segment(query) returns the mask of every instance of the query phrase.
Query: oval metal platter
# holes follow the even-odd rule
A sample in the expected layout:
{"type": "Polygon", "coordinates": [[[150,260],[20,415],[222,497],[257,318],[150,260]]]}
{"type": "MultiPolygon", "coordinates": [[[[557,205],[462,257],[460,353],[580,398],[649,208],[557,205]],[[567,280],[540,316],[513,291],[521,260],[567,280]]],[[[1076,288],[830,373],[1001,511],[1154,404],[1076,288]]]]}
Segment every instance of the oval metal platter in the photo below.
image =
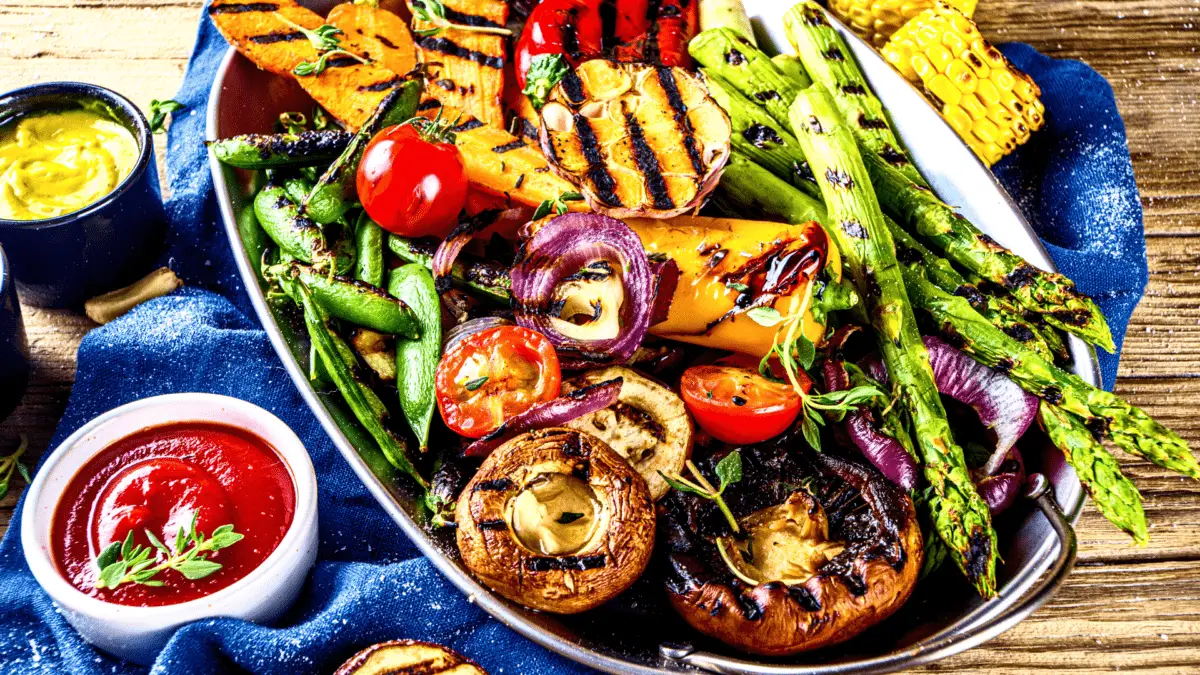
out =
{"type": "MultiPolygon", "coordinates": [[[[372,495],[429,560],[458,588],[491,615],[529,639],[576,662],[610,673],[640,674],[703,670],[725,673],[818,674],[881,673],[919,665],[968,649],[1001,633],[1041,605],[1069,570],[1074,548],[1069,529],[1082,509],[1084,497],[1079,481],[1054,450],[1029,464],[1048,477],[1058,504],[1044,497],[999,521],[1003,557],[998,598],[980,601],[952,568],[934,583],[948,592],[918,593],[898,614],[844,645],[783,660],[749,658],[692,632],[669,608],[660,585],[647,577],[610,604],[580,616],[558,617],[527,610],[496,595],[473,579],[460,560],[452,533],[433,530],[415,502],[416,492],[393,474],[371,439],[358,426],[337,393],[314,390],[306,375],[310,344],[297,314],[266,302],[257,262],[249,259],[241,242],[235,216],[249,203],[249,175],[222,165],[210,154],[210,163],[221,213],[240,272],[258,316],[288,373],[331,439],[372,495]]],[[[922,172],[944,200],[955,205],[982,230],[1040,267],[1053,271],[1053,264],[1011,198],[916,89],[894,73],[875,51],[831,18],[847,41],[922,172]]],[[[208,104],[207,137],[213,139],[270,129],[281,111],[311,109],[312,102],[293,81],[261,71],[230,48],[217,73],[208,104]]],[[[792,3],[781,0],[747,0],[746,4],[765,50],[790,51],[782,26],[782,14],[792,3]]],[[[1070,338],[1078,375],[1093,385],[1100,382],[1094,353],[1077,338],[1070,338]]],[[[311,3],[316,11],[327,10],[329,3],[311,3]]]]}

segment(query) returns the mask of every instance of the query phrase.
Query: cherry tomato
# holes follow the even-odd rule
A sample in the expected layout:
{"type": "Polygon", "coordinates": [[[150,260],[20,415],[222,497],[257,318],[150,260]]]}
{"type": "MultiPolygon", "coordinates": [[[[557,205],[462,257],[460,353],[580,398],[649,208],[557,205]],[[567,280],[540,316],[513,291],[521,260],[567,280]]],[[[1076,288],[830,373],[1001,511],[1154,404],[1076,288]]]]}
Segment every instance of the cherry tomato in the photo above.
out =
{"type": "Polygon", "coordinates": [[[782,433],[795,421],[801,409],[801,399],[790,385],[774,382],[762,376],[754,369],[725,365],[694,366],[685,371],[681,380],[681,392],[684,402],[696,421],[705,431],[718,440],[733,444],[757,443],[782,433]]]}
{"type": "Polygon", "coordinates": [[[436,375],[436,397],[442,418],[452,431],[470,438],[480,438],[497,428],[509,418],[526,411],[536,403],[556,398],[560,394],[561,374],[558,357],[551,343],[539,332],[516,326],[498,326],[469,336],[447,351],[440,361],[436,375]]]}
{"type": "Polygon", "coordinates": [[[357,190],[359,198],[369,216],[386,230],[406,237],[433,236],[444,238],[455,225],[466,201],[468,185],[463,164],[457,148],[451,143],[443,142],[434,134],[423,133],[411,123],[385,128],[367,144],[357,175],[357,190]]]}

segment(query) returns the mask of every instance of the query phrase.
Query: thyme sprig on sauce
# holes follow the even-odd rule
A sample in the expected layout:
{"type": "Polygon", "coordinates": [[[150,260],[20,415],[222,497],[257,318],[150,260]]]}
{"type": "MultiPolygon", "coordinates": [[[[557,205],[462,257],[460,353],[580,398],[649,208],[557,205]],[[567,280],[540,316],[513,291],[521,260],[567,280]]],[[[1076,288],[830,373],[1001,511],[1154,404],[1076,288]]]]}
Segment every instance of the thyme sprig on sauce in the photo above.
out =
{"type": "Polygon", "coordinates": [[[123,541],[112,543],[102,551],[95,561],[100,572],[94,587],[100,589],[107,588],[112,589],[128,582],[157,588],[166,583],[156,576],[167,570],[174,570],[190,580],[203,579],[224,567],[208,558],[210,554],[240,542],[244,535],[234,532],[234,525],[224,525],[215,529],[210,537],[196,530],[198,514],[197,510],[187,531],[180,527],[173,548],[166,545],[148,529],[144,531],[152,546],[134,545],[132,529],[123,541]]]}

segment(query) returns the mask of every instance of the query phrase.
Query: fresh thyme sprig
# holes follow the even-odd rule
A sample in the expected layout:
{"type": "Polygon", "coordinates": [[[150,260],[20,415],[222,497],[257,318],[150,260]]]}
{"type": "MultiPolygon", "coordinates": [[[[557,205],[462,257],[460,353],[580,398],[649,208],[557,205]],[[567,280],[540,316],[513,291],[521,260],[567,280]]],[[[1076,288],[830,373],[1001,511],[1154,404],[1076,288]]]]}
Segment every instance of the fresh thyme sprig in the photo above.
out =
{"type": "Polygon", "coordinates": [[[446,9],[440,0],[414,0],[410,4],[410,8],[415,18],[428,23],[433,24],[433,28],[412,31],[418,37],[430,37],[438,34],[447,29],[505,36],[512,36],[512,31],[502,27],[482,26],[472,26],[454,23],[448,20],[446,16],[446,9]]]}
{"type": "Polygon", "coordinates": [[[331,57],[338,56],[346,56],[352,58],[365,65],[370,63],[370,61],[358,55],[340,48],[323,52],[315,62],[304,61],[297,65],[292,71],[295,75],[303,77],[319,75],[324,72],[327,67],[327,62],[331,57]]]}
{"type": "Polygon", "coordinates": [[[580,201],[584,199],[581,193],[570,191],[561,193],[558,197],[551,199],[547,199],[541,202],[532,216],[531,221],[536,221],[549,215],[552,211],[557,215],[562,215],[566,213],[568,209],[567,201],[580,201]]]}
{"type": "Polygon", "coordinates": [[[7,495],[11,478],[15,472],[20,474],[27,484],[31,482],[31,477],[27,468],[20,461],[21,456],[27,451],[28,443],[26,437],[21,435],[17,449],[9,455],[0,458],[0,499],[7,495]]]}
{"type": "Polygon", "coordinates": [[[175,570],[191,581],[204,578],[221,569],[222,565],[207,559],[209,554],[236,544],[244,535],[234,532],[234,525],[224,525],[215,529],[210,538],[196,530],[198,511],[194,513],[188,532],[180,526],[173,549],[165,544],[148,529],[144,531],[152,546],[134,545],[132,529],[123,542],[114,542],[104,549],[95,561],[101,572],[94,586],[99,589],[114,588],[126,583],[156,587],[164,585],[164,580],[153,578],[167,569],[175,570]]]}
{"type": "Polygon", "coordinates": [[[320,55],[316,62],[304,61],[296,65],[293,69],[293,74],[303,77],[320,75],[326,69],[329,58],[339,55],[350,57],[365,65],[371,61],[340,47],[340,35],[344,34],[341,29],[329,24],[323,24],[314,29],[308,29],[289,20],[281,14],[275,13],[276,18],[304,35],[313,47],[320,55]]]}
{"type": "Polygon", "coordinates": [[[821,451],[820,428],[825,422],[824,414],[829,413],[839,422],[853,408],[885,395],[878,388],[868,385],[857,386],[843,390],[818,394],[809,394],[801,384],[799,373],[811,368],[816,358],[816,347],[806,336],[803,330],[812,289],[811,283],[806,290],[798,310],[785,317],[773,307],[760,307],[749,310],[746,315],[755,322],[768,327],[775,326],[777,330],[772,348],[760,361],[759,370],[763,376],[777,381],[772,372],[770,361],[773,355],[778,358],[786,376],[787,381],[801,398],[801,430],[807,442],[817,451],[821,451]]]}
{"type": "Polygon", "coordinates": [[[160,133],[165,131],[165,124],[167,115],[176,112],[185,108],[183,104],[170,99],[164,100],[153,99],[150,104],[150,115],[149,126],[151,133],[160,133]]]}
{"type": "Polygon", "coordinates": [[[689,493],[714,501],[729,523],[732,531],[736,533],[740,531],[739,525],[723,498],[723,493],[729,485],[739,482],[742,478],[742,464],[740,452],[736,450],[729,453],[716,464],[715,470],[719,479],[719,487],[714,487],[703,475],[691,460],[687,460],[686,465],[694,480],[685,479],[679,474],[668,476],[659,470],[659,474],[669,486],[679,491],[689,493]]]}

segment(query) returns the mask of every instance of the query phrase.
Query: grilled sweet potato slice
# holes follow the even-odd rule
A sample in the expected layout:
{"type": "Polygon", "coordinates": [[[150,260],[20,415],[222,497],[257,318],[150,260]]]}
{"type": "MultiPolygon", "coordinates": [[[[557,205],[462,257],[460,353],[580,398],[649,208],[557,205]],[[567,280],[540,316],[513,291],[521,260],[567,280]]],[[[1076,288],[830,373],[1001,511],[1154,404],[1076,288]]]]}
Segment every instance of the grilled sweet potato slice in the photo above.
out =
{"type": "Polygon", "coordinates": [[[334,675],[488,675],[483,669],[468,659],[440,645],[418,641],[402,640],[373,645],[357,653],[339,668],[334,675]]]}
{"type": "MultiPolygon", "coordinates": [[[[416,38],[418,58],[426,66],[430,93],[443,103],[460,109],[489,125],[503,127],[504,113],[502,102],[506,56],[506,40],[502,36],[451,29],[445,29],[434,35],[416,38]]],[[[508,17],[508,4],[500,0],[444,0],[446,19],[452,23],[471,26],[503,27],[508,17]]],[[[413,18],[414,34],[433,28],[431,24],[413,18]]]]}
{"type": "Polygon", "coordinates": [[[344,34],[362,45],[372,61],[397,74],[408,74],[417,63],[415,43],[405,21],[395,14],[385,9],[352,2],[345,2],[334,7],[327,16],[327,22],[342,30],[344,34]]]}
{"type": "MultiPolygon", "coordinates": [[[[460,151],[468,179],[472,187],[506,199],[512,203],[535,207],[543,201],[555,198],[576,188],[552,172],[543,153],[530,141],[525,141],[496,126],[487,125],[451,106],[440,106],[435,99],[427,99],[422,105],[423,115],[433,117],[440,113],[444,119],[458,120],[454,128],[456,145],[460,151]]],[[[567,204],[574,210],[586,210],[586,205],[578,200],[567,204]]]]}
{"type": "MultiPolygon", "coordinates": [[[[214,0],[207,10],[218,29],[235,48],[259,67],[279,75],[294,76],[293,69],[302,62],[316,60],[320,55],[306,37],[289,23],[312,29],[326,23],[322,17],[290,0],[271,0],[267,2],[244,2],[237,0],[214,0]]],[[[357,129],[390,91],[400,84],[401,76],[376,63],[363,64],[347,56],[333,56],[327,62],[327,68],[319,75],[295,78],[309,95],[352,131],[357,129]]],[[[370,54],[352,33],[341,36],[341,48],[369,59],[370,54]]]]}
{"type": "Polygon", "coordinates": [[[709,96],[702,82],[682,69],[594,60],[582,64],[555,87],[541,113],[541,147],[557,173],[577,185],[594,210],[619,218],[634,216],[669,218],[698,207],[716,185],[730,152],[730,122],[724,111],[709,96]]]}

